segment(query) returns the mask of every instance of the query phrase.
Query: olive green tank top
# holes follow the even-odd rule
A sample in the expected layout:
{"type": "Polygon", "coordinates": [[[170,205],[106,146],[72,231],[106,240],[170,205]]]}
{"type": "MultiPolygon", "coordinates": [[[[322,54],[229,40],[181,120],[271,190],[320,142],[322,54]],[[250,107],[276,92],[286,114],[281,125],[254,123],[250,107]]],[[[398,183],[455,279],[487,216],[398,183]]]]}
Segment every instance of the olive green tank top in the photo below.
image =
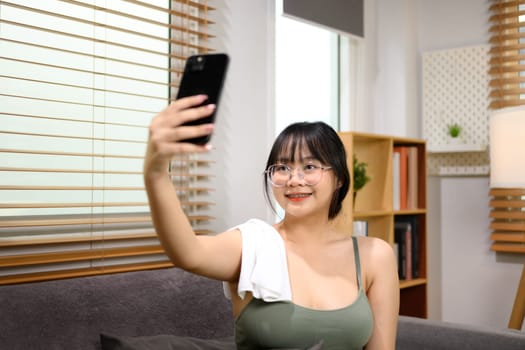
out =
{"type": "Polygon", "coordinates": [[[288,301],[266,302],[260,299],[253,298],[237,317],[235,324],[235,338],[238,350],[253,349],[307,349],[322,344],[322,350],[351,349],[362,349],[367,343],[372,333],[373,325],[373,315],[366,295],[362,285],[359,252],[356,238],[352,237],[353,241],[357,279],[359,291],[356,300],[351,304],[343,308],[332,310],[316,310],[296,305],[288,301]]]}

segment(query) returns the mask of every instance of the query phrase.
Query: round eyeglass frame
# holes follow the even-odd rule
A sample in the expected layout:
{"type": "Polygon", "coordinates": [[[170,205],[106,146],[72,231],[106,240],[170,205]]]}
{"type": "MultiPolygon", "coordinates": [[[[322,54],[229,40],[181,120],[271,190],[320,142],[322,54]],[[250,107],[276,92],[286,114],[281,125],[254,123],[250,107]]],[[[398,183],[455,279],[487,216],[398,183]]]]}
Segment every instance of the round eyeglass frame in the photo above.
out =
{"type": "MultiPolygon", "coordinates": [[[[287,165],[283,164],[275,164],[268,167],[264,172],[269,182],[275,187],[281,188],[286,186],[286,183],[292,179],[294,173],[293,171],[299,168],[292,168],[287,165]],[[280,185],[275,183],[272,179],[272,169],[278,166],[282,166],[286,168],[288,172],[288,179],[285,184],[280,185]]],[[[312,165],[310,165],[321,171],[321,173],[318,180],[314,183],[307,183],[306,181],[304,169],[297,172],[297,175],[300,179],[305,180],[306,186],[314,186],[318,184],[322,179],[325,170],[329,170],[333,168],[329,166],[327,167],[312,165]]]]}

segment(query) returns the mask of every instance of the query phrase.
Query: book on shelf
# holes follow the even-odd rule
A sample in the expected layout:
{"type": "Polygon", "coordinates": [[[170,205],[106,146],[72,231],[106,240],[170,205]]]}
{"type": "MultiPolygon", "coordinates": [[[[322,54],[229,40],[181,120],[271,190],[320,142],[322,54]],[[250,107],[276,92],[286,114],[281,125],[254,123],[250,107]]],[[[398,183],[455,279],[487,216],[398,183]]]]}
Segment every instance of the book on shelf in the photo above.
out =
{"type": "Polygon", "coordinates": [[[408,280],[419,277],[419,250],[418,219],[417,215],[409,215],[407,216],[402,216],[395,219],[395,241],[398,245],[398,261],[399,279],[408,280]]]}
{"type": "Polygon", "coordinates": [[[397,170],[397,174],[394,174],[394,177],[398,176],[398,180],[394,180],[398,183],[399,188],[395,191],[399,193],[399,209],[407,209],[407,201],[408,171],[408,154],[406,146],[396,146],[393,153],[398,154],[399,162],[399,166],[397,170]]]}
{"type": "Polygon", "coordinates": [[[356,236],[368,236],[368,222],[363,220],[357,220],[353,222],[353,235],[356,236]]]}
{"type": "Polygon", "coordinates": [[[411,229],[409,223],[399,223],[395,222],[395,241],[398,245],[398,274],[400,280],[407,280],[411,279],[411,274],[409,270],[411,266],[411,250],[407,248],[410,247],[411,235],[411,229]]]}
{"type": "Polygon", "coordinates": [[[407,209],[417,209],[418,205],[418,151],[417,147],[408,147],[407,156],[408,154],[407,171],[407,209]]]}
{"type": "Polygon", "coordinates": [[[396,210],[417,209],[418,205],[418,149],[416,146],[395,146],[393,154],[393,193],[393,209],[396,210]]]}
{"type": "Polygon", "coordinates": [[[393,210],[398,211],[396,210],[400,210],[400,153],[394,151],[392,156],[392,160],[393,188],[393,210]]]}

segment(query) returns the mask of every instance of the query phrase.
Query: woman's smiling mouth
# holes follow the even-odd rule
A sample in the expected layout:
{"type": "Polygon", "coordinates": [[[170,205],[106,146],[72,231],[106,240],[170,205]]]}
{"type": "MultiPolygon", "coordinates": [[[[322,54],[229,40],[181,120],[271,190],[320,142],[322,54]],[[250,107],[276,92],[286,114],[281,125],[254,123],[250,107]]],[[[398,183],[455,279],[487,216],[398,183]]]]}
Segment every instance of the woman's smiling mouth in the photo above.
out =
{"type": "Polygon", "coordinates": [[[291,201],[298,202],[304,200],[308,198],[313,194],[310,193],[287,193],[289,194],[285,194],[285,197],[289,199],[291,201]]]}

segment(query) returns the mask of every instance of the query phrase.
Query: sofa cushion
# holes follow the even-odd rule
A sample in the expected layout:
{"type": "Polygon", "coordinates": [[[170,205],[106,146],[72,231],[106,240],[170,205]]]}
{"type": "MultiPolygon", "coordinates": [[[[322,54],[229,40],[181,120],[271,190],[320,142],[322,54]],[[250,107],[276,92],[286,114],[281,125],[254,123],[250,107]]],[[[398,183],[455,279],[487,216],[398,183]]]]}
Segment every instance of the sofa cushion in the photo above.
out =
{"type": "Polygon", "coordinates": [[[500,349],[511,350],[525,349],[525,333],[513,330],[494,330],[489,328],[446,322],[436,321],[405,316],[399,316],[398,329],[396,343],[396,349],[405,350],[488,350],[500,349]]]}
{"type": "MultiPolygon", "coordinates": [[[[101,342],[102,350],[191,350],[236,350],[234,336],[220,339],[203,339],[191,337],[168,335],[163,335],[136,337],[128,337],[101,333],[101,342]]],[[[305,350],[323,350],[322,340],[321,342],[305,350]]],[[[279,350],[303,350],[301,349],[285,349],[281,348],[279,350]]],[[[278,349],[267,349],[270,350],[276,350],[278,349]]]]}
{"type": "Polygon", "coordinates": [[[135,337],[129,337],[106,334],[102,333],[100,338],[102,350],[186,350],[235,350],[235,344],[233,336],[219,339],[204,339],[184,336],[166,335],[162,335],[135,337]]]}

